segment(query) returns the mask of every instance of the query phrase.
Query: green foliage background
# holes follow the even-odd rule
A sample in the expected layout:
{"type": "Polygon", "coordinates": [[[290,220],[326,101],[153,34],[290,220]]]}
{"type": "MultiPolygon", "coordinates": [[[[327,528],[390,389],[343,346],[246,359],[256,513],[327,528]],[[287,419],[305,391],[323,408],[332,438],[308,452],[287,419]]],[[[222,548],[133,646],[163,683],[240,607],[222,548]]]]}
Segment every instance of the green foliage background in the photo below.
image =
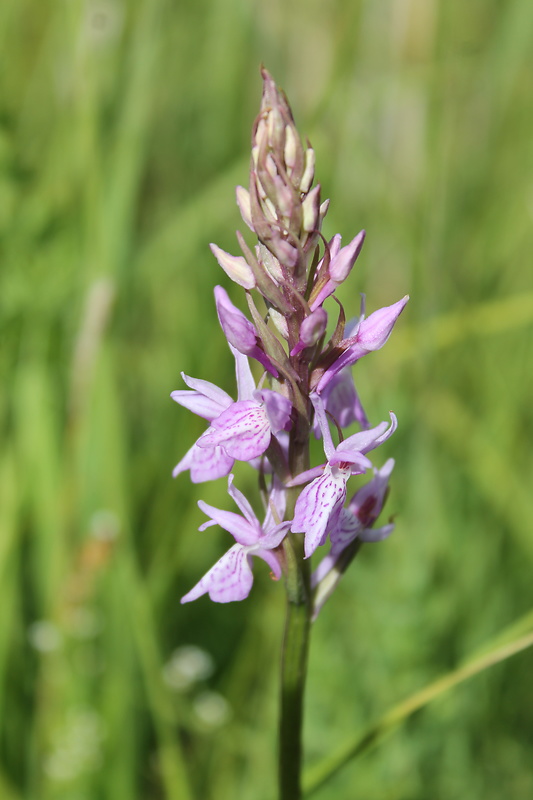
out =
{"type": "MultiPolygon", "coordinates": [[[[277,675],[284,593],[260,567],[250,601],[228,607],[201,601],[182,608],[178,600],[228,546],[228,536],[217,528],[200,535],[197,498],[226,505],[224,481],[198,487],[169,473],[204,426],[167,398],[183,371],[233,389],[232,360],[216,322],[211,286],[228,282],[207,249],[211,240],[236,253],[234,185],[247,182],[250,128],[260,99],[259,64],[264,62],[289,95],[299,127],[316,148],[319,179],[332,202],[325,232],[350,238],[363,226],[367,231],[365,250],[342,296],[348,314],[356,312],[363,289],[370,310],[410,293],[411,301],[386,349],[358,365],[358,386],[375,423],[394,408],[401,426],[382,455],[398,460],[387,511],[396,515],[397,530],[387,543],[364,550],[314,627],[307,698],[307,761],[311,765],[400,700],[443,672],[532,609],[532,455],[533,189],[532,99],[533,5],[527,0],[360,0],[247,2],[243,0],[5,0],[0,5],[0,304],[1,312],[0,481],[0,797],[4,800],[226,800],[267,800],[274,796],[277,675]],[[186,644],[199,645],[214,657],[215,673],[185,691],[173,690],[165,678],[173,651],[186,644]],[[209,722],[201,708],[227,709],[209,722]]],[[[317,800],[527,799],[533,797],[531,653],[526,652],[490,670],[414,717],[386,744],[348,767],[316,794],[317,800]]],[[[244,470],[240,485],[254,486],[244,470]]]]}

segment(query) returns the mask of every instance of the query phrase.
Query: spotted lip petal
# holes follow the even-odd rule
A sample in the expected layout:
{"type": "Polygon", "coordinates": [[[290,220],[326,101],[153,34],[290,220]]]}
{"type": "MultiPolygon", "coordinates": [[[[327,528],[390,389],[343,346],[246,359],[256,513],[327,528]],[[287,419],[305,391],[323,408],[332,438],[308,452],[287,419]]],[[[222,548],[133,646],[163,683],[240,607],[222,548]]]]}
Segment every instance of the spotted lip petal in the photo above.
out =
{"type": "Polygon", "coordinates": [[[271,437],[271,429],[265,409],[254,401],[238,401],[231,406],[216,419],[208,430],[198,441],[200,447],[222,446],[227,454],[236,460],[249,461],[263,454],[269,446],[271,437]]]}
{"type": "Polygon", "coordinates": [[[182,604],[190,602],[207,593],[212,601],[222,603],[242,600],[248,597],[253,583],[253,575],[248,554],[238,543],[230,548],[185,596],[180,599],[182,604]]]}
{"type": "Polygon", "coordinates": [[[304,548],[306,558],[310,557],[319,545],[324,541],[328,528],[335,523],[341,511],[346,495],[346,481],[349,473],[334,475],[329,467],[326,467],[324,474],[310,483],[301,493],[296,503],[294,519],[291,528],[293,532],[305,532],[304,548]]]}

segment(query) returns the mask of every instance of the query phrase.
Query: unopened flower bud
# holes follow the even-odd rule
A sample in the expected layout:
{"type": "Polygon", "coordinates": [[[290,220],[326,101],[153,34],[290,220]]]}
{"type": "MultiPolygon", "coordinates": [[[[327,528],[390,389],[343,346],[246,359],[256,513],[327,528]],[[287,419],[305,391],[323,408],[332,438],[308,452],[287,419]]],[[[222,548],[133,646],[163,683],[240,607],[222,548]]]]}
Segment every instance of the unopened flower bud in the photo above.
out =
{"type": "Polygon", "coordinates": [[[323,308],[318,308],[304,319],[300,327],[300,339],[298,343],[291,351],[291,357],[297,354],[307,347],[312,346],[318,342],[325,332],[328,318],[327,313],[323,308]]]}
{"type": "Polygon", "coordinates": [[[312,148],[308,148],[305,153],[305,166],[303,175],[300,184],[300,191],[304,193],[308,192],[314,179],[315,167],[315,153],[312,148]]]}
{"type": "Polygon", "coordinates": [[[390,306],[379,309],[362,321],[356,333],[353,338],[355,344],[365,351],[370,352],[377,350],[385,345],[399,316],[410,298],[407,294],[406,296],[396,303],[390,306]]]}
{"type": "Polygon", "coordinates": [[[210,244],[210,248],[213,254],[222,268],[230,278],[230,279],[244,288],[249,290],[255,288],[256,281],[251,268],[242,256],[234,256],[223,250],[215,244],[210,244]]]}
{"type": "Polygon", "coordinates": [[[331,262],[329,268],[329,273],[330,277],[336,284],[340,284],[347,278],[357,259],[361,251],[366,233],[363,229],[348,245],[342,248],[331,262]]]}
{"type": "Polygon", "coordinates": [[[303,343],[307,346],[311,346],[317,342],[325,332],[327,323],[327,313],[324,309],[319,308],[303,320],[300,330],[300,336],[303,343]]]}
{"type": "Polygon", "coordinates": [[[236,186],[236,200],[243,220],[249,229],[255,232],[253,227],[250,203],[250,196],[248,190],[241,186],[236,186]]]}
{"type": "Polygon", "coordinates": [[[229,343],[239,352],[257,360],[272,374],[277,377],[278,373],[263,349],[259,345],[259,338],[255,327],[231,301],[225,289],[217,285],[214,290],[217,312],[222,329],[229,343]]]}
{"type": "Polygon", "coordinates": [[[307,195],[302,204],[303,216],[303,230],[309,233],[319,229],[320,225],[320,186],[318,183],[307,195]]]}
{"type": "Polygon", "coordinates": [[[257,257],[259,264],[265,268],[269,274],[277,284],[281,283],[283,280],[283,273],[278,259],[263,245],[259,244],[256,248],[257,257]]]}

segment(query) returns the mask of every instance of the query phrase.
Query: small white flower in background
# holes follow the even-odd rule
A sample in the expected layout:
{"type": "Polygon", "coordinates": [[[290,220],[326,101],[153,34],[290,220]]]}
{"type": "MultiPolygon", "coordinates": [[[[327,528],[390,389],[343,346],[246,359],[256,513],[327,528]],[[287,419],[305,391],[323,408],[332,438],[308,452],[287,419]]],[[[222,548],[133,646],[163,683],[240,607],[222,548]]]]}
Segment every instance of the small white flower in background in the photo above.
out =
{"type": "Polygon", "coordinates": [[[121,2],[106,0],[90,0],[86,5],[83,31],[86,41],[93,46],[101,46],[111,44],[118,39],[123,29],[124,15],[124,10],[121,2]]]}
{"type": "Polygon", "coordinates": [[[107,509],[101,509],[94,512],[91,517],[89,523],[89,529],[92,536],[101,541],[112,541],[116,539],[120,533],[121,525],[120,519],[115,512],[107,509]]]}
{"type": "Polygon", "coordinates": [[[62,644],[62,634],[58,627],[52,622],[48,620],[37,620],[30,624],[27,633],[28,639],[32,647],[39,652],[44,653],[48,653],[58,650],[62,644]]]}
{"type": "Polygon", "coordinates": [[[206,651],[194,645],[185,645],[175,650],[169,659],[163,667],[163,680],[170,688],[179,691],[185,691],[196,683],[205,680],[212,675],[214,668],[214,662],[212,656],[206,651]]]}
{"type": "Polygon", "coordinates": [[[219,728],[228,722],[232,716],[232,710],[230,705],[226,699],[219,693],[211,691],[205,691],[198,695],[193,702],[193,711],[198,720],[207,727],[212,728],[219,728]]]}
{"type": "Polygon", "coordinates": [[[45,773],[52,779],[61,782],[69,782],[81,775],[94,771],[100,767],[103,761],[102,744],[104,736],[102,721],[97,713],[88,709],[80,709],[69,712],[63,726],[56,731],[54,747],[45,759],[43,765],[45,773]]]}

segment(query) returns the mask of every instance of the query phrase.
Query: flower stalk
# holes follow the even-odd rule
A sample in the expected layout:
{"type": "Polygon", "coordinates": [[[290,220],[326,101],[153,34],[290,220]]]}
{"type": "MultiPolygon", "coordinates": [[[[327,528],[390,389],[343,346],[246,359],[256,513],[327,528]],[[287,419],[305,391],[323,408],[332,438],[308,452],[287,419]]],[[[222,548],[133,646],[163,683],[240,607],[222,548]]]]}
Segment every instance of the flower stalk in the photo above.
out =
{"type": "Polygon", "coordinates": [[[228,477],[228,494],[240,512],[215,508],[199,500],[199,507],[209,518],[199,529],[219,525],[233,537],[234,544],[181,600],[186,604],[206,594],[216,603],[244,600],[252,590],[254,557],[267,562],[274,580],[284,577],[287,608],[281,663],[279,742],[279,800],[299,800],[301,793],[302,736],[305,683],[311,624],[364,542],[379,541],[392,533],[392,522],[377,529],[373,527],[383,507],[394,462],[390,459],[346,504],[348,482],[374,468],[369,456],[397,430],[396,416],[372,426],[355,387],[350,368],[360,359],[384,347],[408,297],[366,316],[363,302],[359,315],[349,322],[335,291],[351,275],[366,238],[362,230],[344,247],[338,233],[328,243],[320,231],[330,203],[321,201],[321,185],[315,182],[315,153],[310,145],[303,145],[286,98],[265,69],[260,112],[253,126],[249,187],[237,186],[237,204],[246,227],[256,236],[256,245],[249,245],[242,233],[236,232],[242,255],[235,256],[212,244],[211,251],[226,276],[244,291],[250,318],[233,303],[224,287],[216,286],[214,292],[219,323],[235,360],[236,399],[212,383],[183,375],[186,388],[171,393],[174,401],[207,420],[208,427],[173,470],[175,476],[188,471],[194,483],[228,477]],[[249,499],[234,485],[232,470],[235,461],[246,461],[256,472],[265,507],[261,523],[249,499]],[[313,467],[310,462],[310,436],[321,437],[326,461],[313,467]],[[311,558],[325,549],[329,549],[312,573],[311,558]],[[360,429],[347,435],[343,432],[355,423],[360,429]]]}

